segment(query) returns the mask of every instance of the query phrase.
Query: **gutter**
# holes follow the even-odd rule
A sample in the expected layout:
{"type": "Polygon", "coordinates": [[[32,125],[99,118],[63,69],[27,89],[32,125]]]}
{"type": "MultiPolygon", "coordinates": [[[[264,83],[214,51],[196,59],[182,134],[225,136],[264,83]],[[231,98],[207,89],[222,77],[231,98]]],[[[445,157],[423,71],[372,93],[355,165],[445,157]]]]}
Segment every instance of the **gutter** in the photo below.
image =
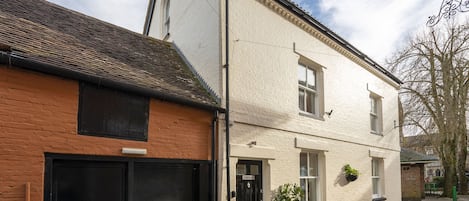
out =
{"type": "Polygon", "coordinates": [[[345,40],[336,34],[328,28],[315,19],[310,15],[288,0],[273,0],[278,3],[282,6],[310,25],[323,34],[340,45],[359,58],[360,58],[368,64],[376,69],[391,79],[395,82],[399,84],[403,84],[403,82],[398,78],[367,56],[345,40]]]}
{"type": "Polygon", "coordinates": [[[402,161],[399,163],[404,164],[426,164],[436,162],[439,160],[435,160],[433,161],[408,161],[404,162],[402,161]]]}
{"type": "Polygon", "coordinates": [[[56,66],[36,61],[13,54],[10,52],[0,51],[0,64],[5,64],[11,67],[14,66],[34,71],[53,75],[70,79],[83,81],[116,89],[131,92],[138,94],[155,98],[164,101],[166,101],[201,109],[211,111],[215,111],[224,112],[225,110],[220,107],[208,104],[193,101],[189,100],[173,95],[162,93],[154,90],[142,88],[134,85],[118,82],[110,79],[102,78],[97,76],[89,75],[67,69],[59,68],[56,66]]]}

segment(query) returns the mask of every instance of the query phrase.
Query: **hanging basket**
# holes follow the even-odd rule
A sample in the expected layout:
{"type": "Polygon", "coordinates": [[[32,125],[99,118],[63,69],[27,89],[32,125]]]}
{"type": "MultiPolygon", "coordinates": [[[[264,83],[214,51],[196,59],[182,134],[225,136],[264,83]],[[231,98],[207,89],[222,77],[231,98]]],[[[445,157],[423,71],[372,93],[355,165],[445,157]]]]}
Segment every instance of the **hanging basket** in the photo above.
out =
{"type": "Polygon", "coordinates": [[[348,164],[346,165],[345,165],[343,169],[345,174],[346,180],[350,182],[355,181],[358,177],[359,173],[358,170],[357,170],[353,168],[348,164]]]}
{"type": "Polygon", "coordinates": [[[350,174],[346,175],[346,180],[350,182],[354,181],[359,177],[357,175],[353,175],[350,174]]]}

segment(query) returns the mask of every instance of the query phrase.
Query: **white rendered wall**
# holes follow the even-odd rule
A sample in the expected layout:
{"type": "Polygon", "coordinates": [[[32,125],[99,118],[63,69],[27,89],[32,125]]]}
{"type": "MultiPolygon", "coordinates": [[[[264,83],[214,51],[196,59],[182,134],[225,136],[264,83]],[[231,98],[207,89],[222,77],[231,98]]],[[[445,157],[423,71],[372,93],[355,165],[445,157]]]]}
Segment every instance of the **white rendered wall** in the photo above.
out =
{"type": "Polygon", "coordinates": [[[372,193],[371,172],[371,156],[383,158],[384,164],[384,195],[390,201],[401,201],[400,178],[400,153],[398,129],[394,129],[394,121],[398,122],[397,88],[384,79],[377,77],[375,72],[367,70],[308,33],[258,1],[252,0],[230,1],[230,62],[231,118],[234,122],[231,128],[231,190],[235,189],[235,168],[237,159],[263,160],[264,164],[264,200],[270,200],[271,192],[280,185],[286,183],[299,183],[299,154],[301,150],[322,150],[325,158],[325,175],[322,179],[325,183],[323,200],[345,200],[352,201],[371,200],[372,193]],[[324,86],[324,111],[334,110],[331,116],[324,115],[322,120],[299,115],[298,102],[297,65],[300,58],[299,54],[323,66],[324,86]],[[369,97],[371,92],[382,96],[383,130],[382,135],[370,134],[370,104],[369,97]],[[342,174],[342,169],[345,164],[349,164],[361,172],[358,180],[347,184],[342,174]],[[295,139],[298,139],[310,147],[296,147],[295,139]],[[246,146],[250,141],[256,141],[256,146],[246,146]],[[295,42],[297,54],[292,50],[295,42]]]}
{"type": "MultiPolygon", "coordinates": [[[[168,41],[173,41],[196,70],[215,93],[220,97],[221,91],[221,66],[220,61],[221,57],[220,32],[220,5],[218,0],[171,0],[170,5],[170,28],[168,41]]],[[[157,0],[155,4],[155,8],[149,31],[149,36],[161,39],[165,39],[161,32],[163,22],[162,17],[162,0],[157,0]]]]}
{"type": "MultiPolygon", "coordinates": [[[[401,201],[400,179],[399,142],[398,129],[394,129],[393,122],[398,120],[397,89],[373,72],[368,70],[354,62],[258,1],[254,0],[230,0],[230,83],[231,119],[233,123],[231,130],[231,190],[235,190],[235,173],[237,159],[263,160],[264,200],[270,200],[271,194],[279,185],[286,183],[299,183],[299,154],[301,150],[322,151],[324,158],[323,174],[320,181],[324,183],[323,200],[345,200],[352,201],[371,200],[371,156],[382,157],[384,162],[384,195],[391,201],[401,201]],[[298,102],[297,66],[300,54],[324,67],[324,111],[334,110],[330,118],[326,115],[321,120],[299,115],[298,102]],[[371,92],[381,95],[383,108],[383,136],[370,134],[369,96],[371,92]],[[361,172],[358,180],[347,184],[341,172],[344,164],[350,164],[361,172]],[[250,147],[246,145],[253,140],[258,144],[250,147]],[[293,43],[296,43],[296,52],[293,51],[293,43]]],[[[220,24],[224,24],[224,13],[219,14],[224,1],[212,0],[204,1],[192,0],[182,1],[172,0],[170,13],[171,27],[169,40],[174,42],[181,49],[185,56],[214,91],[223,98],[223,75],[221,69],[224,34],[220,24]]],[[[157,0],[149,35],[162,39],[159,23],[161,24],[160,12],[161,0],[157,0]]],[[[223,190],[219,196],[219,200],[226,200],[226,172],[221,171],[219,187],[223,190]]],[[[219,148],[221,154],[224,149],[224,125],[221,123],[219,133],[221,142],[219,148]]],[[[219,161],[224,163],[224,154],[219,161]]],[[[221,170],[225,170],[226,163],[221,170]]]]}

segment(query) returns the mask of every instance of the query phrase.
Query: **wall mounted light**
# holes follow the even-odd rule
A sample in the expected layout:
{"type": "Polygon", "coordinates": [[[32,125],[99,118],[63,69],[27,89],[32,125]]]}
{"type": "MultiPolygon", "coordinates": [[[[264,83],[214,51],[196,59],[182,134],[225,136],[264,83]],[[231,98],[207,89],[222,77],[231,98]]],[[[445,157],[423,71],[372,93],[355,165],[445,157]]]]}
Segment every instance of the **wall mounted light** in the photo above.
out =
{"type": "Polygon", "coordinates": [[[126,147],[122,148],[122,154],[126,154],[139,155],[146,155],[147,153],[147,149],[133,148],[124,148],[126,147]]]}
{"type": "Polygon", "coordinates": [[[247,144],[250,148],[251,147],[255,145],[257,145],[257,141],[252,141],[247,144]]]}
{"type": "Polygon", "coordinates": [[[330,119],[331,114],[333,113],[333,109],[332,108],[329,112],[325,112],[325,114],[327,114],[330,119]]]}

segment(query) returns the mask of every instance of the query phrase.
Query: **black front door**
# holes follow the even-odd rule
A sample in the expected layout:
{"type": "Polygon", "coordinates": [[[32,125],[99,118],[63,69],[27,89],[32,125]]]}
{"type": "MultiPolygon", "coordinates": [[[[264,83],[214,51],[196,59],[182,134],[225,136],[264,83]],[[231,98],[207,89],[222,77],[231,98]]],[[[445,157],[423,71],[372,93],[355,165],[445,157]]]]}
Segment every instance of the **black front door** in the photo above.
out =
{"type": "Polygon", "coordinates": [[[236,167],[236,191],[237,193],[236,197],[236,201],[262,201],[262,161],[239,160],[236,167]]]}

